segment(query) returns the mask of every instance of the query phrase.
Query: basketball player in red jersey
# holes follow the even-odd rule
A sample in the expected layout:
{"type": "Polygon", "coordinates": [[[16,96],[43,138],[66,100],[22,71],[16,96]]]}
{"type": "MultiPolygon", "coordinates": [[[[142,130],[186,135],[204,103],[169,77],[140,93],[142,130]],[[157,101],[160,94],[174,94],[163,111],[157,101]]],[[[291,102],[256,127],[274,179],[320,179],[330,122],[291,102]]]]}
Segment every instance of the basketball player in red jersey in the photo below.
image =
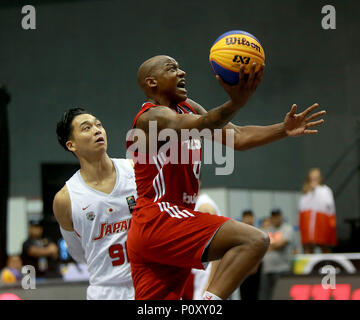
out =
{"type": "MultiPolygon", "coordinates": [[[[252,270],[260,261],[268,248],[269,242],[268,236],[256,228],[229,218],[193,211],[198,190],[199,162],[197,144],[179,140],[178,145],[179,152],[186,147],[191,161],[187,163],[172,163],[164,152],[160,152],[161,145],[152,153],[146,151],[146,163],[135,160],[135,173],[138,195],[137,204],[134,210],[132,223],[128,235],[127,247],[135,290],[135,299],[180,299],[187,278],[192,268],[203,269],[207,262],[222,259],[202,299],[227,299],[252,270]]],[[[148,98],[133,121],[133,129],[141,129],[145,134],[147,148],[154,141],[154,137],[150,137],[151,122],[156,123],[158,133],[163,129],[173,129],[180,135],[181,129],[222,129],[225,144],[225,129],[234,130],[234,150],[243,150],[262,145],[290,136],[318,133],[308,128],[321,124],[323,120],[311,121],[326,113],[322,111],[309,115],[319,104],[314,104],[301,113],[296,114],[297,105],[293,105],[283,122],[268,126],[237,126],[229,122],[246,103],[262,80],[264,64],[256,74],[254,64],[246,80],[243,67],[240,68],[238,84],[231,86],[216,77],[231,99],[222,105],[207,112],[202,106],[188,98],[185,86],[185,73],[174,59],[168,56],[155,56],[144,62],[138,70],[138,83],[148,98]]],[[[128,137],[127,146],[130,150],[132,143],[128,137]]],[[[132,155],[139,156],[139,148],[137,154],[134,150],[132,155]]]]}

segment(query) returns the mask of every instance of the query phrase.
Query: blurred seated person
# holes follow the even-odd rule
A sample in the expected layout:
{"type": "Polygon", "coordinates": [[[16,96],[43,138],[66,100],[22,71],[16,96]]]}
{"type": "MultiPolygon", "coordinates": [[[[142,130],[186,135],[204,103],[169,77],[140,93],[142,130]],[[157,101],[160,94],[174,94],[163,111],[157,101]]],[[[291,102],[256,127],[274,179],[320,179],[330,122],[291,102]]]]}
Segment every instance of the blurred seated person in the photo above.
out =
{"type": "Polygon", "coordinates": [[[9,255],[7,259],[6,266],[6,267],[2,269],[0,276],[1,282],[5,284],[10,284],[15,283],[21,280],[22,278],[21,270],[22,266],[22,261],[20,256],[18,255],[9,255]]]}
{"type": "Polygon", "coordinates": [[[43,228],[42,224],[38,221],[31,220],[29,226],[29,236],[27,240],[23,243],[22,254],[23,265],[32,265],[35,269],[36,277],[60,277],[58,266],[58,249],[57,245],[47,238],[43,237],[43,228]]]}
{"type": "MultiPolygon", "coordinates": [[[[260,281],[261,270],[262,264],[260,263],[252,272],[242,283],[240,286],[240,299],[246,301],[254,300],[258,300],[260,281]]],[[[253,212],[251,209],[247,209],[242,212],[242,217],[241,222],[254,226],[255,224],[255,217],[253,212]]]]}
{"type": "Polygon", "coordinates": [[[251,209],[247,209],[243,211],[242,216],[242,217],[241,221],[247,224],[254,226],[255,224],[255,218],[253,213],[251,209]]]}
{"type": "Polygon", "coordinates": [[[263,230],[269,228],[271,225],[270,218],[268,217],[264,217],[261,221],[261,227],[259,227],[263,230]]]}
{"type": "Polygon", "coordinates": [[[276,208],[271,211],[270,222],[270,226],[269,226],[263,230],[268,233],[270,240],[270,244],[268,250],[263,259],[262,264],[262,269],[259,300],[271,300],[273,295],[273,290],[276,284],[278,278],[282,275],[287,274],[291,271],[292,261],[292,251],[294,240],[294,233],[293,228],[291,225],[284,221],[281,210],[282,209],[276,208]]]}

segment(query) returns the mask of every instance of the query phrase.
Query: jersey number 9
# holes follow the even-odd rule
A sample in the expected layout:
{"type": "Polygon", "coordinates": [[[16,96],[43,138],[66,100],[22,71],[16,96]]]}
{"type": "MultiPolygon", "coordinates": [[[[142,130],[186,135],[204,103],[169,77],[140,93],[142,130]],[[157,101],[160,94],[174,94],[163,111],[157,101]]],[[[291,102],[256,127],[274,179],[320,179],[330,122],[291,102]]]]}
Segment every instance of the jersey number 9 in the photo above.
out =
{"type": "Polygon", "coordinates": [[[125,255],[123,246],[120,244],[115,244],[109,247],[109,255],[112,260],[112,265],[114,266],[118,266],[124,264],[125,260],[125,255]]]}

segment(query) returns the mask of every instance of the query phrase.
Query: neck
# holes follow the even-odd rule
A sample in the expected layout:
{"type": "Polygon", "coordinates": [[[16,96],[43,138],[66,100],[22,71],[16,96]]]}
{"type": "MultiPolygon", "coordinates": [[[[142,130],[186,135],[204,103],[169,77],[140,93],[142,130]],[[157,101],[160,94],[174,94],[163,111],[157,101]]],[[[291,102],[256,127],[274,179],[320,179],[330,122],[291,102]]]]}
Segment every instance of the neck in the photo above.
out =
{"type": "Polygon", "coordinates": [[[85,182],[90,183],[99,183],[104,179],[110,176],[115,170],[113,163],[107,154],[108,153],[104,153],[101,157],[96,159],[82,158],[79,159],[81,168],[80,172],[85,182]]]}

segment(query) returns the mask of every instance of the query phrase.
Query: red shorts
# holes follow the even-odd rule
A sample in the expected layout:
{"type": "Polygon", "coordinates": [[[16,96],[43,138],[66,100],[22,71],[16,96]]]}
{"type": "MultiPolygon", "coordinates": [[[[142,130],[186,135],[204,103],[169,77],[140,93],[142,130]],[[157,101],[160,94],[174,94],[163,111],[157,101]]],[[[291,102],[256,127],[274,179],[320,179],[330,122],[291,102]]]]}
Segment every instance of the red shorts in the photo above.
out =
{"type": "Polygon", "coordinates": [[[187,208],[166,203],[155,203],[134,211],[132,220],[127,239],[127,252],[131,266],[131,270],[134,284],[136,300],[145,300],[180,299],[182,295],[186,281],[190,274],[192,268],[204,269],[201,259],[205,249],[220,226],[230,218],[195,211],[187,208]],[[153,218],[145,221],[136,218],[144,214],[153,218]]]}

